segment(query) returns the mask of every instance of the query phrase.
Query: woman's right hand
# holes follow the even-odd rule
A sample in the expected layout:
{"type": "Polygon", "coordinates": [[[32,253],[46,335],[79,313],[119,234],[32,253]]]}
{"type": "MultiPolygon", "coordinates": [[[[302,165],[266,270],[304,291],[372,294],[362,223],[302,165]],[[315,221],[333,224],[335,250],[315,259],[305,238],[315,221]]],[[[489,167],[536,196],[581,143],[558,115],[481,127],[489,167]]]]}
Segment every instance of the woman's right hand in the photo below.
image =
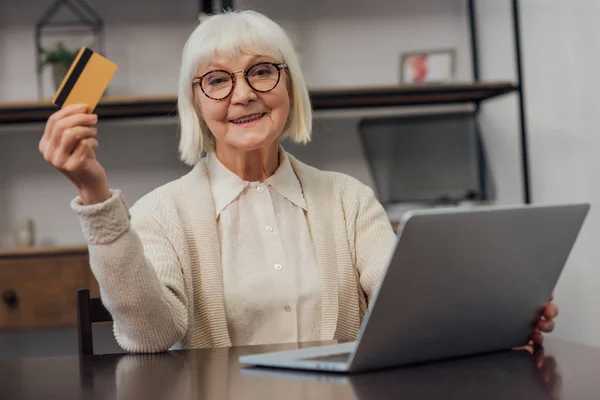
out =
{"type": "Polygon", "coordinates": [[[50,116],[46,124],[44,133],[39,144],[39,149],[45,160],[65,175],[75,186],[79,192],[83,204],[88,205],[102,202],[111,197],[105,171],[97,159],[94,150],[99,144],[96,138],[97,131],[94,126],[98,120],[97,115],[86,113],[87,105],[82,104],[69,106],[56,112],[50,116]]]}

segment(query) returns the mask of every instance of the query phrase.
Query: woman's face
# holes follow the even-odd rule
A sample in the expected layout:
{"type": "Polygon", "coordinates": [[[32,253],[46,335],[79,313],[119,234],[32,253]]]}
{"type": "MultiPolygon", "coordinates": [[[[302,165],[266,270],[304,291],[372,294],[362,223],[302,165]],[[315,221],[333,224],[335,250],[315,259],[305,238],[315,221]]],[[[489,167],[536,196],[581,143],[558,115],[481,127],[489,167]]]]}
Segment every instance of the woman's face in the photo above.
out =
{"type": "MultiPolygon", "coordinates": [[[[241,151],[247,151],[270,147],[274,142],[278,141],[287,121],[290,108],[290,97],[287,87],[287,69],[280,69],[281,77],[275,88],[268,92],[259,92],[250,87],[244,76],[244,71],[258,63],[266,62],[271,63],[276,61],[268,57],[252,55],[242,53],[240,57],[232,59],[217,55],[209,65],[198,70],[196,76],[201,76],[211,71],[218,70],[223,70],[230,73],[240,71],[236,73],[232,91],[230,95],[221,100],[215,100],[208,97],[204,94],[199,84],[195,85],[195,96],[200,109],[201,118],[205,121],[215,138],[217,148],[241,151]]],[[[206,83],[217,87],[221,82],[218,78],[206,83]]],[[[254,76],[261,76],[268,72],[259,69],[254,76]]]]}

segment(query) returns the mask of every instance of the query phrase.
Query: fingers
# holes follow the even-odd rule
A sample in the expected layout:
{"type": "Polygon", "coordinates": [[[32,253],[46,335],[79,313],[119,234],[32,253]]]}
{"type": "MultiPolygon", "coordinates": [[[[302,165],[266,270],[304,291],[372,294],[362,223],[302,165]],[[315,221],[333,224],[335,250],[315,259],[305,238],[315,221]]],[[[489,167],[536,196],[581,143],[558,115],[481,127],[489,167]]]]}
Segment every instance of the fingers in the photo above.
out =
{"type": "Polygon", "coordinates": [[[556,305],[550,302],[545,308],[542,315],[537,322],[531,338],[535,346],[541,346],[543,342],[543,333],[550,333],[554,331],[555,327],[555,323],[553,319],[558,315],[558,309],[556,305]]]}
{"type": "Polygon", "coordinates": [[[61,142],[63,138],[64,132],[71,128],[79,126],[89,126],[94,125],[97,121],[97,116],[94,114],[85,114],[79,113],[77,114],[70,115],[61,119],[54,124],[51,134],[50,143],[50,147],[53,147],[55,149],[59,147],[61,142]]]}
{"type": "Polygon", "coordinates": [[[77,141],[86,138],[95,136],[97,134],[96,129],[89,127],[97,122],[97,116],[93,114],[81,114],[83,113],[68,114],[61,119],[55,120],[57,113],[50,117],[53,121],[49,121],[47,125],[46,131],[40,143],[39,147],[46,161],[59,168],[67,159],[77,145],[77,141]]]}
{"type": "Polygon", "coordinates": [[[64,133],[61,142],[58,148],[54,153],[52,160],[52,164],[56,167],[60,167],[68,160],[82,140],[90,138],[95,138],[97,135],[97,130],[96,128],[81,126],[76,126],[78,127],[68,128],[64,133]]]}
{"type": "Polygon", "coordinates": [[[556,318],[558,315],[558,306],[554,303],[550,303],[545,306],[543,313],[543,317],[550,320],[556,318]]]}
{"type": "Polygon", "coordinates": [[[87,138],[80,141],[77,146],[73,153],[65,163],[63,167],[66,172],[73,172],[78,170],[88,157],[94,157],[94,149],[99,146],[99,142],[94,138],[87,138]]]}
{"type": "Polygon", "coordinates": [[[55,143],[60,142],[62,132],[71,127],[80,125],[85,126],[94,125],[97,121],[97,116],[94,114],[86,114],[82,112],[88,109],[84,104],[82,107],[70,106],[55,113],[50,116],[46,125],[44,133],[39,145],[40,152],[44,153],[49,145],[53,142],[55,143]]]}
{"type": "Polygon", "coordinates": [[[527,345],[516,347],[515,347],[511,350],[520,351],[526,351],[530,353],[530,354],[534,354],[535,349],[531,340],[527,345]]]}
{"type": "Polygon", "coordinates": [[[541,346],[543,343],[544,338],[540,330],[538,329],[534,329],[531,338],[532,341],[534,346],[541,346]]]}
{"type": "Polygon", "coordinates": [[[549,320],[539,319],[536,327],[542,332],[547,333],[549,333],[553,331],[555,327],[555,323],[553,320],[549,320]]]}
{"type": "Polygon", "coordinates": [[[54,113],[49,117],[45,127],[44,133],[41,140],[40,139],[39,149],[41,153],[44,153],[46,147],[50,141],[54,128],[57,122],[68,116],[87,111],[87,105],[83,104],[79,104],[66,107],[54,113]]]}

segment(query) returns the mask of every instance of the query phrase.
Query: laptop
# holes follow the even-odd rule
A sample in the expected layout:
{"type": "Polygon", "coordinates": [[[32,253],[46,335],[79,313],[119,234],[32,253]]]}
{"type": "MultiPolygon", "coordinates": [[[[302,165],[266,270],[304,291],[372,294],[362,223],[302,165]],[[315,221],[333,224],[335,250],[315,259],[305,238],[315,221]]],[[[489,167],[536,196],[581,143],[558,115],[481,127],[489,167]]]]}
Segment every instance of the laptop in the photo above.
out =
{"type": "Polygon", "coordinates": [[[411,211],[405,214],[398,229],[396,247],[390,257],[385,274],[373,295],[355,341],[322,346],[240,356],[239,361],[244,365],[307,370],[347,372],[360,372],[504,350],[528,343],[535,322],[553,292],[589,209],[589,204],[550,205],[484,206],[472,208],[443,208],[411,211]]]}

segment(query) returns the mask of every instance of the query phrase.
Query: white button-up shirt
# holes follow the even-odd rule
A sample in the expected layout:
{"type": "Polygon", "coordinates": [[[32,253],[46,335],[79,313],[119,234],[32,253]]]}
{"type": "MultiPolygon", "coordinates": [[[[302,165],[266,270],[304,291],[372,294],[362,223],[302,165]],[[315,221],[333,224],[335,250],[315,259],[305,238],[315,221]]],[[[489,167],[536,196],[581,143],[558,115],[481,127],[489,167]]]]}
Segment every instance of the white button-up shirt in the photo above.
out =
{"type": "Polygon", "coordinates": [[[220,240],[226,316],[229,334],[233,345],[244,345],[319,340],[321,320],[321,290],[316,255],[309,229],[306,213],[307,208],[300,184],[284,151],[280,151],[280,164],[275,173],[264,182],[247,182],[226,168],[212,152],[205,159],[216,209],[217,225],[220,240]]]}

